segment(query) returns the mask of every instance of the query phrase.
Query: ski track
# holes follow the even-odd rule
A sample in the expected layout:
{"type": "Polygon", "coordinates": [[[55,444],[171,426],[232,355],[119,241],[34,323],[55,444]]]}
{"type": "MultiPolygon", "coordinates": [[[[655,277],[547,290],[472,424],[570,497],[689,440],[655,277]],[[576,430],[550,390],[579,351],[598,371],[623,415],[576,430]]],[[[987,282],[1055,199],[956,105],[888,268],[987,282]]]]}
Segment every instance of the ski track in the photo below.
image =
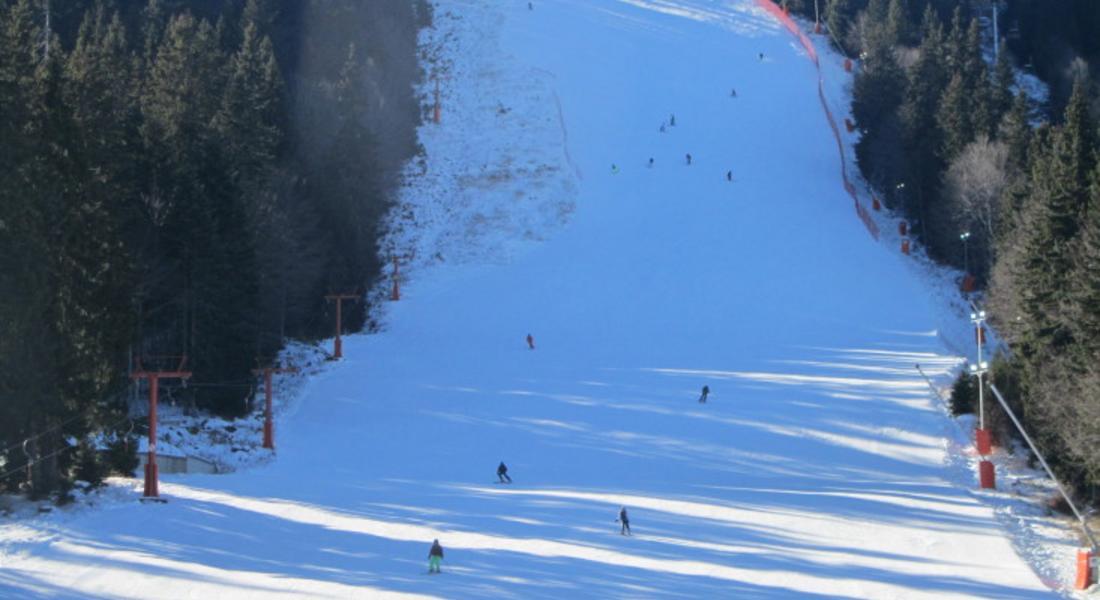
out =
{"type": "MultiPolygon", "coordinates": [[[[345,337],[345,360],[280,382],[275,460],[253,451],[233,464],[258,466],[222,476],[164,476],[165,504],[140,504],[141,481],[119,480],[64,510],[0,521],[0,598],[564,598],[1034,598],[1069,595],[1075,540],[1063,521],[1046,515],[1040,501],[1051,488],[1015,454],[997,452],[1000,492],[975,490],[970,418],[951,420],[935,391],[948,388],[973,335],[951,273],[916,254],[902,257],[893,216],[874,212],[881,240],[870,240],[837,176],[837,150],[818,93],[839,121],[848,113],[850,76],[816,35],[822,82],[803,48],[753,0],[550,0],[494,2],[441,0],[423,43],[443,86],[442,122],[421,127],[426,160],[412,162],[384,253],[402,258],[402,300],[380,310],[381,333],[345,337]],[[442,577],[425,578],[428,546],[437,537],[446,549],[442,577]],[[614,520],[621,506],[629,507],[634,536],[620,536],[614,520]],[[491,486],[495,465],[504,459],[515,484],[491,486]],[[695,402],[703,383],[712,389],[706,405],[695,402]],[[657,130],[675,112],[677,125],[657,130]]],[[[842,132],[847,172],[857,179],[851,134],[842,132]]]]}

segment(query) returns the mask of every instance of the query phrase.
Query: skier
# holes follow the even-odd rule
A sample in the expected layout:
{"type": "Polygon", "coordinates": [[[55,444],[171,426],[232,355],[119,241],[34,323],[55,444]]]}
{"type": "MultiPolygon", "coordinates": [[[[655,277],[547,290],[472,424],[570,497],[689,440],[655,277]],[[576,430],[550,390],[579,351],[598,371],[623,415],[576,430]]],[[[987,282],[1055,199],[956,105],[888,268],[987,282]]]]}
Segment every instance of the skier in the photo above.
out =
{"type": "Polygon", "coordinates": [[[706,403],[710,391],[708,386],[704,384],[701,395],[699,399],[699,403],[706,403]]]}
{"type": "Polygon", "coordinates": [[[758,56],[758,58],[761,62],[764,58],[764,53],[762,52],[760,52],[758,56]]]}
{"type": "Polygon", "coordinates": [[[654,159],[651,157],[650,156],[648,163],[648,167],[652,168],[654,164],[654,159]]]}
{"type": "Polygon", "coordinates": [[[526,341],[528,345],[530,350],[534,350],[535,349],[533,336],[529,333],[526,337],[526,341]]]}
{"type": "Polygon", "coordinates": [[[533,10],[533,6],[532,2],[528,2],[528,6],[529,10],[533,10]]]}
{"type": "Polygon", "coordinates": [[[665,128],[665,124],[663,121],[659,128],[660,133],[664,133],[666,129],[665,128]]]}
{"type": "Polygon", "coordinates": [[[440,563],[443,558],[443,550],[437,538],[435,539],[429,553],[429,573],[440,573],[440,563]]]}
{"type": "Polygon", "coordinates": [[[497,473],[500,483],[512,483],[511,477],[507,475],[507,468],[505,464],[501,461],[497,469],[497,473]]]}
{"type": "Polygon", "coordinates": [[[672,115],[671,113],[669,122],[670,126],[675,126],[676,124],[675,117],[673,113],[672,115]]]}
{"type": "Polygon", "coordinates": [[[619,518],[615,521],[621,523],[621,535],[632,535],[630,529],[629,520],[625,506],[620,508],[619,518]]]}
{"type": "Polygon", "coordinates": [[[732,171],[730,170],[728,170],[726,175],[727,181],[732,182],[732,171]]]}
{"type": "Polygon", "coordinates": [[[612,174],[616,174],[620,171],[619,170],[616,164],[613,163],[611,166],[611,170],[612,174]]]}
{"type": "Polygon", "coordinates": [[[686,163],[687,165],[691,165],[692,161],[692,157],[690,153],[687,153],[686,156],[686,163]]]}
{"type": "Polygon", "coordinates": [[[731,88],[731,97],[736,98],[737,96],[737,94],[735,88],[731,88]]]}

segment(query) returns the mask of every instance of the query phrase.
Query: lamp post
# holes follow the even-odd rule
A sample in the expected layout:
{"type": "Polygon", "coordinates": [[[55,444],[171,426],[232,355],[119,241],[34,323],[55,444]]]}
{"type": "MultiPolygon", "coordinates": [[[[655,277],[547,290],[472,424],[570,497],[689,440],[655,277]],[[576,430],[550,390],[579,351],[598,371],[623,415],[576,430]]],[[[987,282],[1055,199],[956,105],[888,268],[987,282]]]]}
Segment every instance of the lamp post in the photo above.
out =
{"type": "Polygon", "coordinates": [[[971,365],[970,369],[972,373],[977,375],[979,384],[979,430],[984,431],[984,394],[981,377],[988,369],[988,364],[983,359],[983,324],[986,319],[986,312],[983,310],[976,310],[970,314],[970,320],[975,326],[977,350],[977,365],[971,365]]]}
{"type": "MultiPolygon", "coordinates": [[[[970,365],[970,370],[971,374],[976,376],[978,380],[979,396],[979,432],[984,431],[984,396],[982,378],[983,375],[988,372],[988,362],[981,362],[976,365],[970,365]]],[[[987,454],[987,452],[982,452],[982,454],[987,454]]]]}
{"type": "Polygon", "coordinates": [[[964,256],[964,273],[969,274],[968,261],[968,245],[967,243],[971,235],[969,231],[962,233],[959,237],[963,244],[964,256]]]}
{"type": "Polygon", "coordinates": [[[977,365],[970,365],[970,371],[978,378],[979,397],[980,427],[977,432],[977,445],[981,459],[979,463],[979,478],[981,489],[995,489],[995,473],[993,465],[986,457],[990,453],[991,447],[989,434],[984,427],[984,397],[982,377],[988,370],[988,363],[980,361],[977,365]]]}

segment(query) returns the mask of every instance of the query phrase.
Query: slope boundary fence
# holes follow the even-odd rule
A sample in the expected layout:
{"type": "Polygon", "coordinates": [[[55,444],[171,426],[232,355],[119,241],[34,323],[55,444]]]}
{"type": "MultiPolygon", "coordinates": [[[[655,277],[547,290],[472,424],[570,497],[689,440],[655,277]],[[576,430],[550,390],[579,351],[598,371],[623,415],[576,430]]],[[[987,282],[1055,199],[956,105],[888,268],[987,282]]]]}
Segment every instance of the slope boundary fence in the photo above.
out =
{"type": "Polygon", "coordinates": [[[842,179],[845,190],[853,200],[857,215],[875,240],[879,239],[879,228],[867,209],[861,203],[858,196],[857,190],[848,175],[846,153],[837,123],[828,104],[824,90],[824,80],[817,52],[808,36],[804,33],[789,15],[772,0],[757,0],[757,4],[778,20],[793,35],[799,40],[818,72],[818,95],[824,112],[837,144],[840,161],[842,179]]]}

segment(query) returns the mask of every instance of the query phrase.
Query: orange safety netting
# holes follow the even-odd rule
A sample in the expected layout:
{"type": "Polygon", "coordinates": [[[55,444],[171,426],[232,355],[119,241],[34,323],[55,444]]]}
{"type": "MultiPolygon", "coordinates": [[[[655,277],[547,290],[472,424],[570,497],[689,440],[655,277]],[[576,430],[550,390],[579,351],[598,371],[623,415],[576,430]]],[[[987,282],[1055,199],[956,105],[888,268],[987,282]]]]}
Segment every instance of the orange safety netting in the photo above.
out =
{"type": "Polygon", "coordinates": [[[821,71],[817,53],[810,39],[801,30],[789,15],[772,0],[757,0],[758,4],[777,19],[798,39],[817,69],[818,73],[818,85],[819,97],[829,125],[836,140],[840,157],[841,172],[844,188],[853,199],[857,214],[876,241],[879,237],[879,230],[869,211],[860,203],[856,188],[849,178],[846,167],[847,163],[845,150],[838,126],[829,107],[824,91],[824,81],[821,71]]]}

